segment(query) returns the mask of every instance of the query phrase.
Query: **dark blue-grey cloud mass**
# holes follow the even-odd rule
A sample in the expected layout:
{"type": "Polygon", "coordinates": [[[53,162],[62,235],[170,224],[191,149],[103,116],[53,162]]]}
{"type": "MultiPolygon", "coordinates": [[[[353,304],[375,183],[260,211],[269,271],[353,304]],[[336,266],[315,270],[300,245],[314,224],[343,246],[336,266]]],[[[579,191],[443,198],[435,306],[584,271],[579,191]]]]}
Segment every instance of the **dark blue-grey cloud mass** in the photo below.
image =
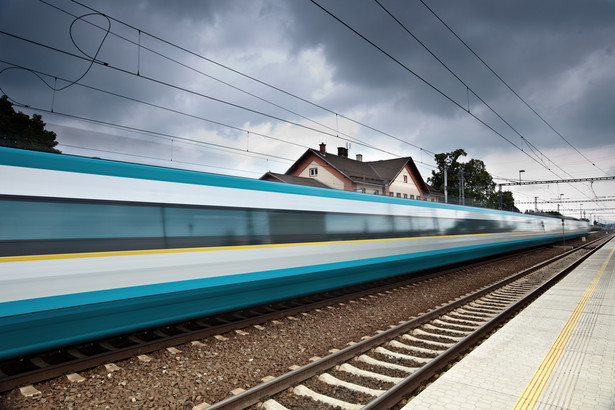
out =
{"type": "MultiPolygon", "coordinates": [[[[373,159],[412,155],[427,178],[434,160],[426,153],[465,149],[471,158],[481,158],[496,177],[514,179],[522,167],[533,180],[615,174],[612,158],[615,153],[615,48],[615,3],[608,1],[459,1],[380,0],[381,4],[424,44],[428,51],[374,1],[316,1],[400,62],[391,59],[308,0],[274,0],[190,1],[6,0],[0,3],[0,87],[16,104],[17,108],[30,114],[38,111],[56,131],[65,152],[99,156],[121,155],[121,159],[141,161],[140,152],[164,165],[168,158],[183,159],[186,167],[253,176],[270,169],[281,172],[306,149],[324,141],[331,147],[352,142],[352,150],[373,159]],[[505,82],[549,123],[545,124],[438,20],[425,5],[451,27],[505,82]],[[347,117],[370,126],[364,127],[347,117]]],[[[569,194],[592,198],[591,186],[569,194]]],[[[560,196],[550,187],[538,196],[560,196]]]]}

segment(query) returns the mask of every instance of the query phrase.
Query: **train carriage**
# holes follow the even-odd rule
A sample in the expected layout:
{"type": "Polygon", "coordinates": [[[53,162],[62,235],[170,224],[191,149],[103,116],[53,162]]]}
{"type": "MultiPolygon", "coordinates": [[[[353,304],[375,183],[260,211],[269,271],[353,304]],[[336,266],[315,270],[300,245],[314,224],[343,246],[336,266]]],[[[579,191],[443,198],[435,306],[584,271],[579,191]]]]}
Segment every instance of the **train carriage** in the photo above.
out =
{"type": "Polygon", "coordinates": [[[332,190],[73,156],[0,148],[0,335],[0,360],[47,349],[244,307],[556,241],[586,234],[590,230],[587,222],[332,190]]]}

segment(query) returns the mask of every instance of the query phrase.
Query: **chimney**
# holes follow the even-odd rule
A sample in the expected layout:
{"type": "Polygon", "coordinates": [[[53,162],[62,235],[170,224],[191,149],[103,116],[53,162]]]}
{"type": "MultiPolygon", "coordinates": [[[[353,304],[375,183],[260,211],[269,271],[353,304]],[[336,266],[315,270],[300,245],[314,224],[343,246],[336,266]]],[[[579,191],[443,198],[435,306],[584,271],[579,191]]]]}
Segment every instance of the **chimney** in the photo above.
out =
{"type": "Polygon", "coordinates": [[[338,156],[347,158],[348,156],[348,149],[344,147],[338,147],[338,156]]]}
{"type": "Polygon", "coordinates": [[[356,154],[356,160],[362,162],[363,158],[362,154],[356,154]]]}
{"type": "Polygon", "coordinates": [[[324,142],[319,145],[320,149],[320,153],[325,154],[326,152],[326,145],[324,142]]]}

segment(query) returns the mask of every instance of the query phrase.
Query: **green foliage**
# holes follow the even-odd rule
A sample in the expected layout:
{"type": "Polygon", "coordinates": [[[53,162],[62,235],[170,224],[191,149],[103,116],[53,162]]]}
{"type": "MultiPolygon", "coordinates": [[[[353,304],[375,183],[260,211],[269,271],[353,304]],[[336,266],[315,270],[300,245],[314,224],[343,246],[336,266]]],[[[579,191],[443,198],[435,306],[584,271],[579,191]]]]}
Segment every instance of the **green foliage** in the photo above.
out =
{"type": "Polygon", "coordinates": [[[460,192],[460,186],[463,186],[463,195],[467,204],[474,204],[474,205],[499,209],[501,200],[501,209],[519,211],[514,206],[514,199],[511,192],[502,192],[501,199],[499,192],[496,192],[496,185],[491,175],[487,172],[486,167],[483,161],[475,159],[471,159],[465,163],[460,163],[459,158],[468,154],[462,149],[458,149],[452,152],[436,154],[435,159],[437,166],[437,170],[433,170],[427,182],[440,191],[444,193],[444,169],[447,168],[448,190],[450,197],[458,196],[460,192]],[[461,183],[463,174],[463,184],[461,183]]]}
{"type": "Polygon", "coordinates": [[[50,152],[57,153],[61,152],[54,148],[58,143],[56,140],[56,133],[46,130],[41,115],[35,114],[31,118],[27,115],[21,112],[16,112],[13,108],[13,104],[9,101],[7,96],[3,95],[0,99],[0,146],[50,152]]]}

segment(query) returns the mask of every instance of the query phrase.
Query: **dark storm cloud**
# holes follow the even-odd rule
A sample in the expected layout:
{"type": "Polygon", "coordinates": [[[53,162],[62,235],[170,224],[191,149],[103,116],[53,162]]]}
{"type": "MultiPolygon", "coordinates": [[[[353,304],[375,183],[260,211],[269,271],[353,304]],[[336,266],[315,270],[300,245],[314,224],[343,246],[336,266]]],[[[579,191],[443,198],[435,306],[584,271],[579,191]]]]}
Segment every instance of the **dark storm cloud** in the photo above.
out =
{"type": "MultiPolygon", "coordinates": [[[[209,119],[241,128],[261,128],[282,137],[312,146],[328,138],[332,145],[343,141],[280,123],[274,119],[204,98],[211,96],[278,117],[319,127],[299,117],[204,76],[210,75],[336,128],[336,118],[330,113],[301,102],[150,37],[150,33],[339,112],[361,120],[434,152],[444,152],[463,147],[474,157],[515,149],[466,113],[467,108],[517,144],[521,140],[399,26],[374,1],[323,1],[319,3],[369,38],[462,107],[456,105],[364,41],[307,0],[219,1],[84,1],[85,4],[142,30],[140,38],[138,31],[112,20],[111,32],[103,42],[98,59],[129,73],[124,73],[96,63],[79,83],[134,98],[128,100],[75,85],[55,93],[26,70],[10,70],[0,75],[0,85],[14,100],[49,109],[53,98],[55,111],[176,135],[205,135],[217,142],[242,143],[246,133],[203,121],[209,119]],[[190,116],[169,112],[134,100],[171,108],[190,116]],[[142,78],[148,76],[176,86],[171,87],[142,78]],[[159,55],[138,47],[130,41],[155,50],[159,55]],[[181,66],[166,56],[201,72],[181,66]]],[[[602,1],[496,1],[427,2],[441,17],[525,99],[580,149],[612,144],[615,73],[612,40],[615,36],[615,5],[602,1]]],[[[542,149],[566,147],[565,142],[546,127],[446,29],[419,1],[381,1],[384,5],[455,72],[469,87],[508,120],[519,132],[542,149]]],[[[68,29],[75,18],[35,0],[3,1],[0,16],[1,30],[84,56],[77,46],[91,57],[99,47],[105,32],[82,21],[75,22],[73,44],[68,29]]],[[[1,59],[76,81],[88,69],[89,61],[57,53],[4,35],[0,37],[1,59]]],[[[417,155],[407,146],[342,120],[339,127],[384,149],[404,155],[417,155]]],[[[55,0],[51,2],[78,16],[92,12],[72,2],[55,0]]],[[[286,152],[288,147],[269,141],[268,146],[272,153],[286,152]]],[[[108,23],[103,17],[95,15],[83,19],[104,27],[108,23]]]]}
{"type": "MultiPolygon", "coordinates": [[[[558,88],[567,71],[581,65],[601,50],[612,55],[612,39],[615,35],[614,4],[606,2],[504,2],[476,1],[435,3],[430,6],[522,96],[552,121],[563,123],[565,129],[570,127],[566,120],[571,118],[596,131],[594,139],[582,141],[598,144],[605,139],[604,131],[613,123],[603,113],[613,111],[613,102],[608,96],[613,87],[613,75],[606,73],[598,77],[562,113],[552,110],[560,101],[552,101],[553,96],[561,92],[558,88]]],[[[328,60],[335,68],[335,79],[368,89],[380,99],[396,99],[401,107],[443,117],[462,115],[457,107],[386,57],[309,2],[291,2],[297,21],[291,32],[296,49],[323,45],[328,60]]],[[[436,54],[476,93],[505,117],[527,115],[529,110],[484,67],[418,2],[385,1],[384,5],[391,11],[436,54]]],[[[467,99],[465,88],[373,2],[359,2],[350,7],[343,2],[323,1],[324,6],[394,56],[458,103],[465,106],[467,99]]],[[[470,104],[482,105],[470,94],[470,104]]],[[[527,125],[517,121],[517,127],[527,125]]],[[[606,59],[595,64],[609,63],[606,59]]]]}

